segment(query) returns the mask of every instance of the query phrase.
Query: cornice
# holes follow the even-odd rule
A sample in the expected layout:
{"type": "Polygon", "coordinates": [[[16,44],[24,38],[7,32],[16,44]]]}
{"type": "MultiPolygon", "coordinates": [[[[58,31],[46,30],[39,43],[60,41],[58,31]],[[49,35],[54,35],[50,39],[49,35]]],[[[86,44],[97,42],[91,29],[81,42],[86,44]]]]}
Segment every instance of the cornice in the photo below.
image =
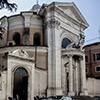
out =
{"type": "Polygon", "coordinates": [[[25,58],[17,56],[12,55],[8,55],[8,58],[13,59],[14,61],[14,59],[22,61],[23,60],[26,62],[36,62],[31,58],[25,58]]]}
{"type": "Polygon", "coordinates": [[[62,49],[62,54],[63,56],[68,55],[74,55],[83,56],[84,55],[84,51],[83,51],[79,49],[62,49]]]}
{"type": "Polygon", "coordinates": [[[0,47],[0,53],[9,52],[10,50],[10,52],[15,50],[20,49],[28,51],[32,51],[33,52],[37,49],[38,52],[47,52],[48,48],[49,47],[41,47],[43,46],[39,47],[36,47],[32,45],[30,46],[12,46],[8,47],[10,46],[6,47],[0,47]]]}

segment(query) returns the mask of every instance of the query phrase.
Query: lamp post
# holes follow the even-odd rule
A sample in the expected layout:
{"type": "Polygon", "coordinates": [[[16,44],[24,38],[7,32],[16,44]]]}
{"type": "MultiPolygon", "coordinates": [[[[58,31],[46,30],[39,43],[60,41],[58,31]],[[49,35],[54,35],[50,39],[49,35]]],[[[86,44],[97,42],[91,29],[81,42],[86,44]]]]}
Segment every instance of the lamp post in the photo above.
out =
{"type": "Polygon", "coordinates": [[[5,30],[4,26],[3,28],[0,21],[0,39],[2,40],[3,39],[2,35],[4,34],[5,30]]]}

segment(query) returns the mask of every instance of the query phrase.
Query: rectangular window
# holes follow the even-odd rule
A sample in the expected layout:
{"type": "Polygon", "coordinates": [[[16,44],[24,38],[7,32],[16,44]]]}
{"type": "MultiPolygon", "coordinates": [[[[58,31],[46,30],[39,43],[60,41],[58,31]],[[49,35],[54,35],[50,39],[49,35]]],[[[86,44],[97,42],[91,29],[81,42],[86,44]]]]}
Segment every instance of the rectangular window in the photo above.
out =
{"type": "Polygon", "coordinates": [[[100,72],[100,66],[99,66],[97,67],[96,68],[96,72],[100,72]]]}
{"type": "Polygon", "coordinates": [[[100,60],[100,53],[97,53],[96,56],[97,56],[97,60],[100,60]]]}
{"type": "Polygon", "coordinates": [[[88,62],[88,56],[85,56],[85,61],[88,62]]]}
{"type": "Polygon", "coordinates": [[[100,53],[98,53],[94,54],[93,58],[94,56],[94,61],[96,61],[100,60],[100,53]]]}

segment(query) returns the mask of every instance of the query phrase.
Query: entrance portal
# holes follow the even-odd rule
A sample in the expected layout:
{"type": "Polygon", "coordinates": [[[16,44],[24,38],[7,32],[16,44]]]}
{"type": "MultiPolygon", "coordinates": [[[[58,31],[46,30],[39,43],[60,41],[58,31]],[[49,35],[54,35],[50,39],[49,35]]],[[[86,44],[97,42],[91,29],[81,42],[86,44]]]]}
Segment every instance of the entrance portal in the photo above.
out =
{"type": "Polygon", "coordinates": [[[17,68],[17,69],[14,74],[14,83],[13,94],[13,98],[15,98],[19,100],[27,100],[28,96],[28,72],[26,71],[27,70],[22,67],[21,67],[17,68]]]}

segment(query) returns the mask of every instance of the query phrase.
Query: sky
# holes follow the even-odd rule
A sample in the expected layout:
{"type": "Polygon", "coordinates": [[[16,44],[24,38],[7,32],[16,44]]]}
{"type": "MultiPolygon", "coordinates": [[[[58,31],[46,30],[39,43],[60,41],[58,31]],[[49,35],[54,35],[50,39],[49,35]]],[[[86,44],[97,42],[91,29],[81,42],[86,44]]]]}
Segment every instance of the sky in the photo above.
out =
{"type": "MultiPolygon", "coordinates": [[[[42,1],[38,0],[38,3],[41,5],[44,3],[48,4],[54,1],[59,2],[74,2],[82,14],[86,20],[88,22],[89,26],[84,32],[86,37],[85,38],[85,42],[86,40],[85,44],[90,44],[96,42],[100,42],[100,37],[99,39],[100,35],[100,0],[40,0],[42,1]]],[[[17,4],[18,6],[17,12],[11,12],[6,9],[4,9],[0,10],[0,18],[5,15],[8,16],[18,14],[22,11],[27,11],[31,9],[34,4],[36,4],[37,0],[10,0],[8,1],[13,2],[17,4]]]]}

